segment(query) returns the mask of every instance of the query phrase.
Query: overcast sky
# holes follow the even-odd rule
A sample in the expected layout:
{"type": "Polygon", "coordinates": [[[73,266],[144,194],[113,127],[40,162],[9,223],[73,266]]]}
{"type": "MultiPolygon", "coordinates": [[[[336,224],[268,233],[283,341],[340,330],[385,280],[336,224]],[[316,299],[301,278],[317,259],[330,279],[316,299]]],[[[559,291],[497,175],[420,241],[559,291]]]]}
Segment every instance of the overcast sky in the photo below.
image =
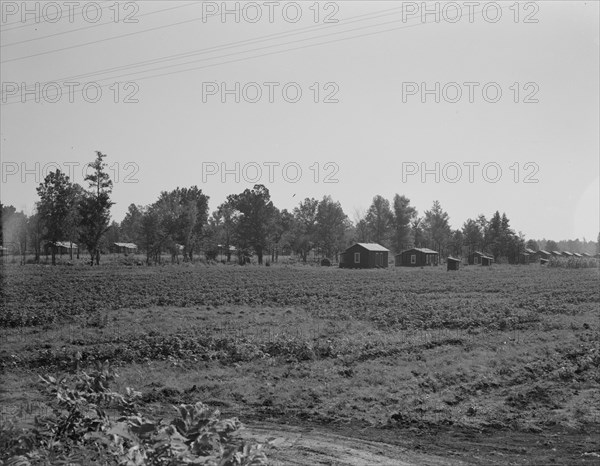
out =
{"type": "Polygon", "coordinates": [[[473,7],[467,2],[429,2],[430,13],[423,17],[421,2],[364,1],[312,2],[236,2],[227,3],[233,12],[221,17],[221,2],[122,2],[117,10],[111,2],[80,2],[73,7],[61,2],[27,2],[30,12],[23,18],[22,3],[2,1],[1,58],[2,103],[1,112],[2,202],[31,213],[37,198],[35,189],[47,171],[59,167],[73,175],[73,181],[83,184],[82,167],[94,158],[96,149],[106,154],[114,180],[112,219],[121,221],[129,204],[151,204],[162,191],[196,184],[210,197],[211,211],[229,195],[261,183],[268,187],[276,207],[291,209],[304,198],[330,196],[339,201],[350,218],[367,209],[377,193],[391,200],[396,192],[408,196],[421,215],[438,199],[449,214],[452,228],[460,228],[466,219],[505,211],[513,228],[531,238],[596,240],[599,229],[599,2],[483,2],[473,7]],[[23,82],[32,91],[23,97],[23,82]],[[62,84],[62,97],[55,94],[62,84]]]}

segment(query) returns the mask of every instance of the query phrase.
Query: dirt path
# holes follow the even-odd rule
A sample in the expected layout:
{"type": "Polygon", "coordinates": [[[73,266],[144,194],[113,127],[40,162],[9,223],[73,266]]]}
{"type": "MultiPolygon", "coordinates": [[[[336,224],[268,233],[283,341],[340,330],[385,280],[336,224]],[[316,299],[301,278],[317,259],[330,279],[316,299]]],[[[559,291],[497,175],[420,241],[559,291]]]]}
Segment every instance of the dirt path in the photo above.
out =
{"type": "Polygon", "coordinates": [[[284,425],[272,423],[247,423],[241,438],[267,444],[266,450],[270,463],[275,466],[290,465],[310,465],[389,466],[393,465],[402,466],[425,465],[435,466],[448,465],[464,465],[465,463],[445,458],[413,452],[399,446],[344,436],[313,428],[284,425]]]}

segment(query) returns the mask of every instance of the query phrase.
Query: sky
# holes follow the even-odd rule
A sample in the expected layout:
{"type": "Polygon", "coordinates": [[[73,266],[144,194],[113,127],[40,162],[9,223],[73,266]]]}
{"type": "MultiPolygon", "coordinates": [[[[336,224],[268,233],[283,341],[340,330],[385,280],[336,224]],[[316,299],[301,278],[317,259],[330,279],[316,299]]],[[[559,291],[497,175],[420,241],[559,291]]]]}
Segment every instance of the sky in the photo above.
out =
{"type": "Polygon", "coordinates": [[[376,194],[391,200],[396,193],[407,196],[421,215],[438,199],[456,229],[468,219],[505,211],[513,228],[529,239],[596,239],[600,230],[599,59],[600,3],[591,1],[489,2],[427,2],[373,1],[301,2],[25,2],[1,1],[0,35],[2,97],[0,110],[1,202],[32,214],[37,198],[36,188],[48,172],[58,168],[70,175],[73,182],[84,184],[84,169],[98,151],[107,154],[108,171],[114,181],[112,219],[121,222],[130,204],[147,205],[155,201],[161,191],[196,185],[209,195],[212,211],[230,195],[264,183],[277,207],[292,209],[304,198],[331,195],[353,220],[367,209],[376,194]]]}

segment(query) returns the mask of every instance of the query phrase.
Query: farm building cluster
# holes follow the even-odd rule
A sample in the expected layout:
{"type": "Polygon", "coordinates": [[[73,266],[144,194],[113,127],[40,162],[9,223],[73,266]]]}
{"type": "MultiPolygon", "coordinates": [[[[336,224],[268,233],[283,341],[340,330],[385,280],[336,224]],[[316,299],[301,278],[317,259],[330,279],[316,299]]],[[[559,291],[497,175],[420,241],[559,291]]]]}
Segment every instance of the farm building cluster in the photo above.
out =
{"type": "MultiPolygon", "coordinates": [[[[487,267],[492,266],[496,259],[488,252],[474,251],[463,257],[451,257],[441,258],[439,252],[428,248],[414,247],[401,251],[392,257],[392,251],[377,243],[355,243],[339,255],[339,267],[354,269],[386,268],[392,263],[397,267],[425,267],[446,264],[447,270],[459,270],[460,265],[471,265],[487,267]]],[[[560,260],[564,261],[582,259],[582,260],[593,259],[600,260],[600,254],[593,255],[586,253],[572,253],[568,251],[559,251],[533,250],[526,247],[519,255],[518,264],[526,265],[534,263],[545,265],[551,260],[560,260]]],[[[50,255],[53,249],[57,255],[79,256],[83,250],[78,244],[68,241],[56,241],[43,244],[43,253],[50,255]]],[[[107,252],[114,254],[127,256],[140,253],[138,246],[133,243],[116,242],[109,245],[107,252]]],[[[234,246],[229,246],[218,244],[218,248],[210,258],[223,261],[236,254],[237,250],[234,246]]],[[[0,257],[22,255],[21,251],[12,247],[0,246],[0,257]]],[[[320,258],[319,263],[325,266],[331,266],[333,262],[330,258],[320,258]]],[[[175,248],[181,254],[184,249],[184,245],[176,244],[175,248]]],[[[246,263],[251,263],[250,258],[246,258],[246,263]]]]}
{"type": "MultiPolygon", "coordinates": [[[[376,243],[355,243],[340,255],[339,268],[388,268],[390,250],[376,243]]],[[[414,267],[437,266],[441,263],[439,252],[426,248],[415,248],[402,251],[394,256],[394,266],[399,267],[414,267]]],[[[527,265],[533,263],[547,264],[551,257],[564,259],[573,258],[589,259],[594,258],[598,259],[600,255],[593,256],[586,253],[573,253],[566,251],[561,252],[557,251],[548,252],[544,250],[534,251],[527,247],[521,255],[519,263],[527,265]]],[[[477,250],[467,255],[464,264],[469,265],[491,266],[494,262],[492,255],[477,250]]],[[[445,259],[447,270],[458,270],[463,259],[450,256],[445,259]]]]}

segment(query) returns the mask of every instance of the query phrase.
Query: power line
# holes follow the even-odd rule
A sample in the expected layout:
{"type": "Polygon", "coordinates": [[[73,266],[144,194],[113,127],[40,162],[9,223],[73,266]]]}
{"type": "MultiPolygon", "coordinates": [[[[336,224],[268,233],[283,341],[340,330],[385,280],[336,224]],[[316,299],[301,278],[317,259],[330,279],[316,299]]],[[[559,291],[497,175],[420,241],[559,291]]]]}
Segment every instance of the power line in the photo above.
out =
{"type": "MultiPolygon", "coordinates": [[[[8,32],[40,24],[39,21],[28,22],[18,21],[14,21],[14,22],[2,24],[2,28],[0,32],[8,32]],[[10,26],[15,24],[19,24],[21,25],[13,28],[5,29],[5,26],[10,26]]],[[[81,12],[83,10],[83,6],[81,7],[78,6],[72,9],[73,14],[81,12]]],[[[115,4],[113,2],[109,5],[100,7],[100,10],[103,10],[109,8],[115,4]]],[[[68,10],[61,9],[61,18],[63,13],[68,10]]]]}
{"type": "Polygon", "coordinates": [[[275,38],[285,37],[297,35],[312,30],[320,30],[343,26],[365,20],[365,17],[372,16],[366,20],[370,20],[384,16],[391,11],[402,9],[402,7],[394,8],[355,16],[349,18],[342,23],[327,25],[321,25],[305,27],[292,31],[276,33],[252,39],[248,39],[183,53],[158,58],[121,66],[105,69],[83,74],[70,76],[47,81],[41,85],[51,82],[63,81],[105,74],[115,71],[126,70],[130,68],[136,68],[157,63],[171,61],[192,56],[209,53],[245,45],[250,45],[271,40],[275,38]]]}
{"type": "MultiPolygon", "coordinates": [[[[352,39],[366,37],[388,32],[419,26],[432,23],[422,22],[418,22],[415,24],[406,25],[342,38],[296,47],[268,52],[263,54],[240,58],[186,69],[140,77],[135,79],[138,81],[204,69],[217,66],[239,62],[292,51],[304,49],[317,46],[330,44],[352,39]]],[[[224,55],[217,57],[192,61],[143,71],[108,77],[102,79],[114,79],[132,75],[172,68],[183,65],[233,56],[267,49],[270,48],[279,47],[309,40],[313,40],[325,37],[377,27],[396,23],[403,20],[392,21],[341,31],[331,33],[268,46],[224,55]]],[[[114,84],[111,82],[98,87],[105,88],[114,84]]],[[[10,105],[20,102],[16,100],[13,102],[7,102],[2,105],[10,105]]]]}
{"type": "MultiPolygon", "coordinates": [[[[72,33],[90,29],[115,23],[111,21],[111,22],[100,23],[67,31],[60,32],[39,37],[6,44],[0,46],[0,48],[12,46],[53,37],[72,33]]],[[[152,15],[158,13],[177,9],[187,7],[191,5],[198,5],[193,3],[189,3],[189,4],[172,7],[160,10],[157,10],[139,15],[136,16],[136,19],[142,17],[152,15]]]]}

